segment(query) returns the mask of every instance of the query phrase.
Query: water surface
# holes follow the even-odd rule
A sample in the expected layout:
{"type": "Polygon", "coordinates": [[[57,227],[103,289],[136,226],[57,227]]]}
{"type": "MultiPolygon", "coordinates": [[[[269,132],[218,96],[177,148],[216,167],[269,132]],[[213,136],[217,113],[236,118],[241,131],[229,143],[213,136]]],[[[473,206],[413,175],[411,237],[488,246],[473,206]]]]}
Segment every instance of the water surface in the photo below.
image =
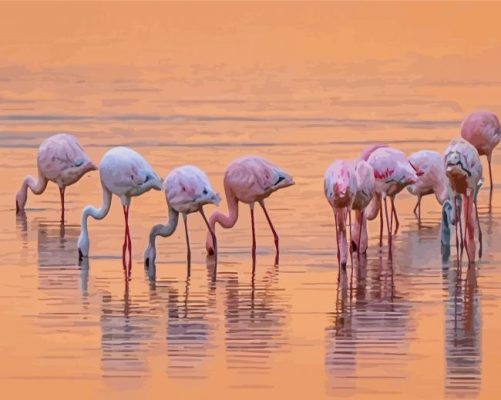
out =
{"type": "MultiPolygon", "coordinates": [[[[0,62],[0,160],[3,183],[0,193],[1,241],[0,319],[2,328],[0,379],[9,398],[30,398],[41,393],[62,398],[126,398],[151,397],[199,398],[203,396],[321,398],[330,397],[389,398],[496,397],[499,393],[497,370],[501,324],[499,226],[501,187],[496,183],[492,213],[488,211],[486,187],[480,193],[480,217],[484,235],[484,258],[472,268],[458,262],[454,246],[449,261],[442,261],[439,239],[440,209],[433,198],[424,198],[420,228],[411,212],[415,201],[406,191],[396,199],[401,221],[392,262],[377,245],[378,221],[371,222],[369,253],[338,277],[333,218],[323,194],[322,172],[336,158],[355,158],[368,143],[387,142],[409,153],[425,148],[442,152],[451,138],[457,135],[461,119],[474,108],[488,108],[500,113],[498,67],[501,60],[495,6],[323,5],[254,6],[243,4],[181,6],[62,6],[57,14],[49,4],[22,11],[12,5],[1,6],[0,48],[5,56],[0,62]],[[280,235],[281,263],[275,267],[273,240],[263,214],[257,211],[257,266],[252,270],[249,208],[243,204],[237,225],[230,231],[218,229],[220,256],[217,271],[204,254],[205,227],[199,215],[190,216],[192,264],[188,271],[182,223],[172,238],[158,240],[156,280],[151,283],[144,271],[142,256],[151,226],[167,219],[165,200],[161,192],[150,192],[132,202],[131,213],[133,248],[132,282],[125,286],[121,262],[123,215],[116,197],[106,220],[90,222],[91,257],[79,266],[76,247],[82,207],[101,203],[98,173],[91,173],[67,190],[67,211],[64,226],[59,222],[59,193],[52,183],[42,197],[29,196],[26,214],[15,215],[14,196],[24,175],[36,173],[36,148],[47,135],[62,131],[76,134],[96,163],[110,146],[127,145],[142,153],[162,177],[176,166],[192,162],[204,169],[221,195],[224,169],[233,158],[256,153],[272,160],[294,176],[296,185],[273,194],[267,205],[280,235]],[[19,14],[32,29],[19,34],[19,14]],[[471,18],[483,21],[473,28],[464,28],[471,18]]],[[[497,183],[501,177],[500,158],[495,152],[493,168],[497,183]]]]}

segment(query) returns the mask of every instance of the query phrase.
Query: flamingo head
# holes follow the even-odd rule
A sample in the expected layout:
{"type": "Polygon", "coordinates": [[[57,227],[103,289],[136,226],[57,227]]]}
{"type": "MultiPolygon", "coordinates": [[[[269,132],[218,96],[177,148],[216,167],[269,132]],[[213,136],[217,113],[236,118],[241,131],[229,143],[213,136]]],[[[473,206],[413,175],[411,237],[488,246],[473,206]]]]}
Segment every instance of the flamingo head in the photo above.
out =
{"type": "Polygon", "coordinates": [[[144,256],[144,263],[145,269],[148,269],[148,271],[152,271],[155,267],[156,255],[156,249],[154,244],[150,243],[145,251],[144,256]]]}
{"type": "Polygon", "coordinates": [[[79,259],[80,262],[83,258],[88,256],[89,252],[89,248],[90,246],[88,234],[82,230],[79,237],[77,244],[79,259]]]}
{"type": "Polygon", "coordinates": [[[27,200],[27,191],[22,189],[18,191],[16,195],[16,214],[17,214],[24,210],[27,200]]]}

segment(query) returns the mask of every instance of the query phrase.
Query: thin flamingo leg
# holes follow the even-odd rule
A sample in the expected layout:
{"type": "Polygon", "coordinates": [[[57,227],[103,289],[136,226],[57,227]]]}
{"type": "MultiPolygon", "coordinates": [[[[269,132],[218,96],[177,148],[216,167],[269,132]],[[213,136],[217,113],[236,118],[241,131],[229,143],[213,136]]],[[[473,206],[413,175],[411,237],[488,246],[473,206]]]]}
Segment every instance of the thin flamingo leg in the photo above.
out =
{"type": "Polygon", "coordinates": [[[482,232],[479,218],[478,209],[477,200],[475,197],[474,203],[476,216],[476,220],[478,228],[479,249],[479,254],[478,252],[479,258],[482,258],[483,251],[483,247],[482,232]]]}
{"type": "Polygon", "coordinates": [[[61,187],[63,188],[59,188],[60,193],[61,209],[61,222],[65,223],[64,222],[65,218],[65,187],[61,187]]]}
{"type": "Polygon", "coordinates": [[[469,216],[470,218],[469,211],[469,197],[467,196],[463,196],[464,209],[465,217],[465,232],[464,236],[466,252],[467,254],[469,264],[470,262],[471,264],[472,260],[469,249],[469,237],[471,225],[469,221],[469,216]]]}
{"type": "Polygon", "coordinates": [[[128,276],[129,280],[131,278],[132,262],[132,243],[130,233],[130,229],[128,226],[128,249],[129,257],[128,272],[128,276]]]}
{"type": "Polygon", "coordinates": [[[210,234],[211,234],[213,242],[213,247],[216,265],[217,265],[217,239],[215,233],[210,226],[209,222],[207,219],[203,210],[201,207],[199,211],[202,216],[210,234]]]}
{"type": "Polygon", "coordinates": [[[392,228],[390,224],[389,219],[387,205],[387,199],[385,195],[384,202],[385,214],[388,231],[388,243],[389,255],[391,258],[392,254],[392,228]]]}
{"type": "Polygon", "coordinates": [[[487,157],[488,161],[489,174],[490,182],[489,201],[489,211],[491,211],[492,205],[493,187],[492,169],[491,164],[491,156],[490,153],[487,157]]]}
{"type": "Polygon", "coordinates": [[[127,262],[126,257],[128,245],[128,224],[127,211],[127,207],[123,206],[125,225],[125,232],[122,255],[123,266],[124,272],[127,278],[127,262]]]}
{"type": "MultiPolygon", "coordinates": [[[[352,241],[352,226],[351,213],[351,209],[348,209],[347,214],[348,214],[349,232],[350,237],[349,242],[350,244],[352,241]]],[[[350,255],[350,260],[352,268],[353,271],[353,253],[350,245],[349,249],[350,255]]]]}
{"type": "Polygon", "coordinates": [[[459,197],[458,199],[458,211],[457,211],[459,227],[460,239],[460,248],[461,252],[460,253],[462,258],[464,247],[464,242],[463,229],[462,224],[461,211],[459,208],[459,197]]]}
{"type": "Polygon", "coordinates": [[[392,211],[391,225],[393,226],[393,214],[395,218],[395,224],[396,222],[394,234],[397,234],[399,227],[400,224],[399,223],[398,217],[396,209],[394,202],[395,199],[394,196],[390,196],[392,211]]]}
{"type": "Polygon", "coordinates": [[[364,210],[360,211],[360,226],[358,238],[357,255],[358,260],[360,257],[360,252],[361,238],[362,228],[363,230],[364,216],[363,211],[364,210]]]}
{"type": "Polygon", "coordinates": [[[421,198],[422,197],[418,196],[418,199],[414,208],[413,211],[414,214],[418,220],[419,222],[419,216],[417,211],[419,207],[421,198]]]}
{"type": "Polygon", "coordinates": [[[187,247],[187,260],[188,270],[190,270],[191,264],[191,253],[189,236],[188,229],[187,219],[187,215],[184,213],[182,214],[183,218],[184,225],[185,231],[185,236],[187,247]]]}
{"type": "Polygon", "coordinates": [[[279,237],[270,218],[265,206],[264,201],[258,201],[261,206],[263,210],[271,230],[274,237],[274,241],[276,250],[275,265],[279,265],[279,237]]]}
{"type": "Polygon", "coordinates": [[[379,234],[380,232],[379,239],[379,247],[381,248],[383,245],[383,235],[384,223],[383,218],[384,220],[383,211],[383,203],[381,200],[380,207],[380,213],[379,211],[380,219],[380,225],[379,234]]]}
{"type": "Polygon", "coordinates": [[[418,199],[416,205],[413,211],[418,220],[418,224],[420,227],[421,223],[421,200],[422,198],[420,194],[418,197],[418,199]]]}
{"type": "Polygon", "coordinates": [[[455,220],[455,227],[456,241],[457,257],[458,261],[460,257],[459,252],[459,239],[458,230],[459,224],[458,219],[460,219],[459,210],[458,205],[457,196],[455,196],[454,199],[455,220]]]}
{"type": "Polygon", "coordinates": [[[252,234],[252,252],[253,268],[255,268],[256,262],[256,245],[255,226],[254,211],[254,207],[253,203],[250,207],[251,218],[252,234]]]}
{"type": "Polygon", "coordinates": [[[340,256],[339,236],[338,220],[338,216],[336,212],[336,210],[334,210],[335,223],[336,235],[336,244],[337,250],[338,270],[338,281],[339,283],[341,269],[340,256]]]}
{"type": "Polygon", "coordinates": [[[125,210],[126,220],[126,235],[128,254],[129,258],[128,267],[128,271],[127,275],[129,280],[131,278],[132,260],[132,248],[130,232],[129,219],[129,205],[127,205],[125,210]]]}

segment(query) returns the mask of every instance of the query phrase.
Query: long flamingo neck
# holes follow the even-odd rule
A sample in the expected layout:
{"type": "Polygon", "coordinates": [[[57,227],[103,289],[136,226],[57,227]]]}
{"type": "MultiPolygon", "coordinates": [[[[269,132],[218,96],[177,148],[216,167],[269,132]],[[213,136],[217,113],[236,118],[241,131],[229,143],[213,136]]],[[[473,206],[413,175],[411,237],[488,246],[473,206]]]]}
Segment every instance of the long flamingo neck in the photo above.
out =
{"type": "Polygon", "coordinates": [[[155,246],[155,240],[157,236],[167,237],[173,234],[176,229],[178,222],[179,217],[179,213],[171,207],[169,205],[169,211],[168,222],[164,225],[160,224],[153,226],[150,232],[149,238],[149,242],[150,246],[155,246]]]}
{"type": "Polygon", "coordinates": [[[28,176],[24,179],[23,184],[24,190],[27,191],[27,187],[29,187],[32,192],[37,195],[42,194],[45,189],[47,185],[47,181],[44,177],[40,176],[39,177],[38,181],[35,181],[34,177],[28,176]]]}
{"type": "Polygon", "coordinates": [[[372,220],[376,218],[380,210],[381,206],[381,195],[377,193],[376,192],[368,205],[364,211],[364,215],[368,220],[372,220]]]}
{"type": "Polygon", "coordinates": [[[213,232],[215,232],[215,226],[218,222],[223,228],[227,229],[232,228],[235,224],[238,218],[238,200],[231,190],[231,189],[225,187],[225,190],[228,207],[228,215],[225,215],[221,212],[217,211],[212,214],[209,220],[209,224],[213,232]]]}
{"type": "Polygon", "coordinates": [[[434,190],[437,199],[440,204],[443,205],[445,201],[449,198],[449,190],[448,183],[446,177],[443,177],[436,182],[434,190]]]}
{"type": "Polygon", "coordinates": [[[88,234],[87,220],[89,216],[93,217],[95,219],[100,220],[104,218],[108,213],[110,209],[112,197],[111,193],[108,189],[103,186],[103,201],[102,205],[100,209],[90,206],[85,207],[82,213],[81,222],[81,231],[86,237],[88,234]]]}
{"type": "Polygon", "coordinates": [[[38,195],[42,194],[46,187],[48,182],[46,178],[40,174],[37,182],[32,176],[25,177],[23,181],[20,189],[17,194],[16,199],[18,209],[23,209],[26,203],[27,199],[27,191],[29,187],[33,194],[38,195]]]}

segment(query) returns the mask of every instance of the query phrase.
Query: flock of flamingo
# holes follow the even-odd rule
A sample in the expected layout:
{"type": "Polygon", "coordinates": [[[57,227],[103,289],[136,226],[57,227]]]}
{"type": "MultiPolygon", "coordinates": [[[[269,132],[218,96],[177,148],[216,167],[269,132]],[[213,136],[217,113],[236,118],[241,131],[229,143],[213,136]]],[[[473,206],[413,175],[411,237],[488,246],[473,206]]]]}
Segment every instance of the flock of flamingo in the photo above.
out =
{"type": "MultiPolygon", "coordinates": [[[[336,230],[338,264],[340,268],[346,269],[348,256],[365,254],[368,247],[367,221],[380,216],[379,243],[382,247],[384,225],[386,221],[389,256],[392,251],[392,236],[398,232],[399,222],[395,202],[395,196],[405,188],[418,199],[413,211],[420,222],[421,215],[421,197],[433,193],[442,207],[441,241],[444,245],[449,244],[451,226],[455,226],[458,257],[465,247],[469,263],[474,263],[476,255],[475,229],[478,229],[479,258],[482,254],[482,234],[478,217],[477,200],[479,190],[483,182],[480,155],[487,155],[490,183],[489,205],[491,204],[493,186],[491,165],[492,153],[501,138],[501,129],[497,115],[486,111],[478,111],[467,116],[461,127],[461,137],[452,139],[443,156],[434,151],[422,150],[407,157],[402,151],[385,145],[375,145],[365,149],[357,160],[338,160],[328,167],[324,176],[324,193],[333,210],[336,230]],[[355,214],[354,222],[350,221],[352,209],[355,214]],[[350,244],[348,247],[347,226],[350,234],[350,244]],[[388,211],[387,197],[391,203],[388,211]]],[[[122,252],[123,265],[126,277],[131,278],[132,250],[128,219],[131,198],[151,190],[164,190],[168,208],[168,223],[152,226],[144,257],[145,267],[156,264],[156,236],[169,237],[176,229],[180,213],[183,217],[187,246],[188,264],[191,258],[187,218],[189,213],[200,212],[207,226],[206,247],[208,254],[217,257],[216,223],[227,229],[232,228],[238,219],[238,201],[250,206],[252,233],[252,258],[255,266],[256,250],[254,207],[256,202],[261,206],[274,236],[276,251],[275,264],[279,263],[279,237],[267,211],[264,200],[277,190],[294,184],[293,178],[283,170],[261,157],[249,156],[235,160],[227,167],[224,177],[224,187],[229,215],[216,211],[207,219],[203,210],[205,204],[219,205],[220,197],[213,189],[206,174],[196,166],[188,165],[174,169],[163,181],[141,155],[128,147],[115,147],[105,153],[97,168],[73,135],[58,134],[48,138],[40,145],[38,153],[38,181],[30,176],[25,178],[16,196],[16,212],[23,211],[26,204],[28,187],[36,195],[42,194],[50,180],[59,186],[61,201],[61,220],[64,221],[64,198],[65,188],[75,183],[87,172],[99,169],[103,198],[101,209],[90,206],[83,208],[78,246],[79,258],[88,257],[90,245],[87,220],[89,216],[99,220],[105,218],[110,209],[113,193],[120,198],[125,218],[125,235],[122,252]]]]}

